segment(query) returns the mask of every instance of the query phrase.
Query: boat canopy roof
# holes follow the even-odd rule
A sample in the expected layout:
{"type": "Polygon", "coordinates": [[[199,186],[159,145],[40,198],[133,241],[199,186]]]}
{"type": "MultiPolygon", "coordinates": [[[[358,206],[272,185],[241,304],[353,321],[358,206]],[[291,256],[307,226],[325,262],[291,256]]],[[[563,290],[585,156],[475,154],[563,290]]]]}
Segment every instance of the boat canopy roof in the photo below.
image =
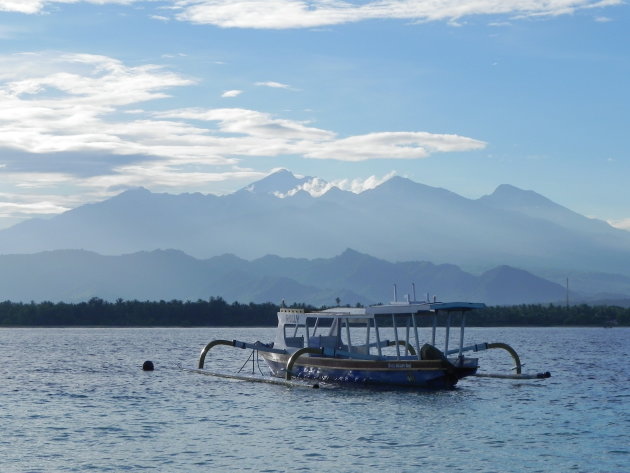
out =
{"type": "Polygon", "coordinates": [[[351,308],[337,307],[315,312],[306,312],[302,309],[285,308],[281,308],[278,315],[283,318],[285,323],[304,323],[305,318],[313,317],[335,319],[339,318],[348,319],[353,319],[357,322],[367,319],[371,319],[377,316],[384,315],[424,315],[431,316],[443,312],[466,312],[477,309],[481,309],[486,307],[484,303],[462,302],[430,302],[406,301],[404,302],[394,302],[357,308],[351,308]]]}
{"type": "Polygon", "coordinates": [[[459,312],[485,308],[485,304],[481,303],[463,302],[424,302],[411,301],[407,302],[392,302],[388,304],[368,306],[365,310],[365,315],[384,315],[407,314],[431,315],[437,312],[443,311],[450,312],[459,312]]]}

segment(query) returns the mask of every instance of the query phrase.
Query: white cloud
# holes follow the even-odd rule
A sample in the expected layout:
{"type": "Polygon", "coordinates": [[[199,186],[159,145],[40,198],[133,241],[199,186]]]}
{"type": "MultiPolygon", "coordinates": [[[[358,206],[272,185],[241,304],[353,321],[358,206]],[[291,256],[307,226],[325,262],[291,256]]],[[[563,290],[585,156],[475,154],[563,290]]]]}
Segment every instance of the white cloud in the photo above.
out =
{"type": "Polygon", "coordinates": [[[334,180],[329,182],[317,177],[313,178],[291,190],[286,193],[275,193],[276,196],[282,198],[294,195],[302,191],[309,193],[312,197],[319,197],[335,187],[345,191],[349,191],[357,194],[374,188],[396,175],[395,170],[380,178],[373,175],[367,178],[363,179],[358,178],[354,179],[342,179],[334,180]]]}
{"type": "Polygon", "coordinates": [[[296,28],[310,28],[377,19],[399,19],[421,21],[433,21],[442,20],[458,26],[460,18],[477,15],[507,15],[515,17],[546,16],[554,16],[573,13],[577,10],[623,4],[622,0],[532,0],[525,2],[521,0],[477,0],[473,1],[451,0],[377,0],[358,2],[334,0],[180,0],[174,3],[181,11],[177,16],[179,20],[202,24],[211,24],[223,27],[271,29],[296,28]]]}
{"type": "Polygon", "coordinates": [[[255,85],[258,86],[263,86],[272,88],[276,88],[289,89],[290,87],[289,85],[277,82],[271,81],[268,81],[264,82],[256,82],[255,85]]]}
{"type": "Polygon", "coordinates": [[[276,156],[284,154],[294,154],[317,159],[329,159],[343,161],[363,161],[371,159],[415,159],[424,158],[436,152],[447,152],[477,150],[486,146],[484,142],[456,135],[434,134],[426,132],[385,132],[338,138],[334,132],[309,126],[308,122],[301,122],[273,117],[269,114],[252,110],[236,108],[222,109],[184,109],[165,112],[156,115],[160,118],[217,122],[218,131],[239,136],[233,137],[214,138],[213,144],[223,152],[233,155],[260,156],[276,156]]]}
{"type": "MultiPolygon", "coordinates": [[[[80,200],[68,196],[57,194],[49,194],[45,192],[29,193],[25,193],[19,189],[15,192],[6,192],[0,193],[0,228],[5,228],[22,220],[35,217],[43,217],[58,214],[66,211],[86,201],[83,195],[80,200]]],[[[39,176],[33,175],[32,177],[45,179],[45,176],[39,176]]]]}
{"type": "Polygon", "coordinates": [[[146,112],[130,106],[167,97],[166,90],[173,87],[191,85],[193,81],[153,65],[127,66],[116,60],[101,56],[73,54],[53,55],[49,53],[0,57],[0,147],[31,153],[102,152],[114,155],[145,155],[172,162],[217,165],[235,165],[239,156],[264,156],[297,155],[319,159],[358,161],[379,158],[414,159],[423,158],[435,152],[462,151],[480,149],[485,143],[470,138],[424,132],[384,132],[339,138],[335,132],[312,126],[309,122],[279,118],[267,113],[241,108],[204,108],[167,110],[160,112],[146,112]]]}
{"type": "MultiPolygon", "coordinates": [[[[242,166],[243,162],[259,157],[302,156],[307,158],[358,161],[373,159],[417,159],[441,152],[476,150],[485,146],[484,142],[465,137],[424,132],[383,132],[344,137],[306,121],[292,120],[259,111],[242,108],[192,108],[149,111],[141,109],[143,102],[158,106],[170,89],[194,85],[195,81],[154,65],[129,66],[109,57],[84,54],[66,54],[46,52],[0,56],[0,163],[0,185],[20,191],[38,193],[64,189],[63,193],[75,192],[93,196],[117,189],[141,185],[185,189],[227,179],[248,181],[262,174],[242,166]]],[[[377,178],[364,181],[342,181],[332,184],[345,189],[361,189],[377,178]]]]}
{"type": "Polygon", "coordinates": [[[345,179],[331,182],[332,185],[341,189],[344,190],[350,191],[357,194],[377,187],[397,174],[395,171],[393,171],[380,178],[374,175],[364,179],[345,179]]]}
{"type": "Polygon", "coordinates": [[[221,97],[226,98],[231,98],[236,97],[242,94],[244,92],[241,90],[229,90],[222,93],[221,97]]]}
{"type": "MultiPolygon", "coordinates": [[[[220,131],[225,133],[236,134],[279,142],[278,139],[287,146],[296,140],[324,140],[331,139],[336,135],[332,132],[308,126],[308,123],[276,118],[269,114],[252,110],[237,108],[224,108],[220,109],[187,109],[175,110],[159,114],[160,117],[168,118],[200,120],[212,122],[218,122],[220,131]]],[[[236,145],[236,141],[231,139],[232,143],[236,145]]]]}
{"type": "Polygon", "coordinates": [[[625,230],[630,231],[630,218],[625,218],[627,219],[613,220],[609,220],[608,223],[612,226],[616,228],[625,230]]]}
{"type": "Polygon", "coordinates": [[[438,134],[423,132],[380,132],[334,140],[324,143],[319,146],[306,151],[305,156],[318,159],[334,159],[346,161],[363,161],[371,159],[387,158],[402,159],[417,159],[424,158],[435,152],[447,152],[477,150],[486,147],[484,142],[456,135],[438,134]]]}
{"type": "Polygon", "coordinates": [[[217,183],[231,181],[239,181],[250,182],[264,177],[266,173],[245,169],[240,169],[236,167],[229,169],[223,169],[219,172],[200,171],[179,169],[175,168],[168,163],[152,163],[148,165],[140,165],[123,166],[117,169],[117,173],[113,174],[96,176],[82,180],[81,185],[88,189],[121,189],[147,186],[150,182],[150,187],[189,190],[193,187],[199,188],[211,183],[217,183]]]}
{"type": "MultiPolygon", "coordinates": [[[[179,20],[202,24],[209,24],[225,27],[269,29],[300,28],[312,28],[377,19],[398,19],[416,21],[445,21],[454,26],[461,25],[461,18],[478,15],[507,15],[515,18],[571,14],[578,10],[606,7],[623,4],[623,0],[477,0],[470,1],[456,0],[310,0],[163,0],[164,9],[174,9],[179,11],[176,16],[179,20]]],[[[131,5],[135,3],[145,3],[146,0],[0,0],[0,11],[34,14],[42,12],[49,5],[75,3],[131,5]]],[[[164,15],[151,15],[156,19],[163,21],[167,19],[164,15]]]]}
{"type": "Polygon", "coordinates": [[[16,12],[29,14],[38,13],[44,7],[45,0],[0,0],[0,11],[16,12]]]}
{"type": "Polygon", "coordinates": [[[100,5],[105,4],[113,4],[128,5],[140,2],[137,0],[0,0],[0,11],[15,12],[29,14],[33,14],[41,12],[47,5],[57,4],[84,3],[88,3],[100,5]]]}
{"type": "Polygon", "coordinates": [[[7,202],[0,201],[0,217],[12,217],[18,215],[26,216],[35,215],[59,214],[71,209],[69,207],[61,206],[54,202],[44,201],[40,200],[37,202],[29,203],[7,202]]]}
{"type": "Polygon", "coordinates": [[[192,81],[152,65],[128,67],[118,61],[102,56],[75,54],[30,54],[0,57],[0,147],[15,149],[36,153],[87,150],[102,150],[124,154],[140,152],[144,146],[136,138],[163,131],[167,127],[172,129],[175,125],[155,122],[146,129],[138,129],[136,124],[147,124],[141,121],[128,123],[105,121],[104,117],[129,105],[167,97],[166,89],[176,86],[189,85],[192,81]],[[130,136],[135,130],[138,136],[130,136]]]}

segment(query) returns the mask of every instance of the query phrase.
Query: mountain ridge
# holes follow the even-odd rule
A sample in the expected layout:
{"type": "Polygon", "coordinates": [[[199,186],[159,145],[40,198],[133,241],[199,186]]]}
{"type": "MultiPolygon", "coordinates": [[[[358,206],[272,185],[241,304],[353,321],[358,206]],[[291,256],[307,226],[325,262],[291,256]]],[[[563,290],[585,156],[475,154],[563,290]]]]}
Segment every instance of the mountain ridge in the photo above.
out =
{"type": "MultiPolygon", "coordinates": [[[[451,264],[478,274],[504,264],[559,282],[569,275],[579,278],[581,290],[593,283],[592,292],[630,294],[630,286],[624,278],[630,277],[630,232],[615,229],[604,222],[582,216],[532,191],[525,191],[509,185],[499,185],[492,194],[471,200],[448,190],[417,183],[404,177],[395,177],[372,189],[356,194],[333,187],[323,194],[314,196],[304,190],[314,177],[298,178],[285,169],[226,196],[196,193],[180,194],[154,193],[144,188],[131,189],[106,200],[81,206],[46,220],[30,220],[0,231],[0,254],[29,254],[52,250],[83,249],[104,255],[120,255],[172,247],[200,260],[228,254],[251,261],[269,254],[285,258],[318,260],[340,255],[348,248],[385,261],[429,261],[436,265],[451,264]],[[588,280],[587,274],[606,274],[609,282],[619,275],[612,292],[602,276],[588,280]]],[[[274,277],[286,276],[278,271],[274,277]]]]}
{"type": "Polygon", "coordinates": [[[102,255],[84,250],[58,250],[26,255],[0,255],[0,299],[16,302],[77,302],[96,297],[106,300],[195,300],[218,296],[230,301],[263,303],[268,302],[306,303],[316,305],[333,305],[339,296],[343,304],[370,304],[391,301],[393,284],[397,284],[402,301],[404,292],[408,290],[412,298],[411,284],[418,288],[417,299],[436,296],[442,300],[477,300],[492,304],[553,303],[564,300],[565,288],[516,268],[499,267],[477,277],[455,266],[413,261],[393,263],[349,249],[334,257],[313,259],[283,258],[271,255],[249,261],[228,254],[203,260],[197,259],[178,250],[164,250],[146,251],[124,255],[102,255]],[[501,291],[494,290],[498,280],[501,291]]]}

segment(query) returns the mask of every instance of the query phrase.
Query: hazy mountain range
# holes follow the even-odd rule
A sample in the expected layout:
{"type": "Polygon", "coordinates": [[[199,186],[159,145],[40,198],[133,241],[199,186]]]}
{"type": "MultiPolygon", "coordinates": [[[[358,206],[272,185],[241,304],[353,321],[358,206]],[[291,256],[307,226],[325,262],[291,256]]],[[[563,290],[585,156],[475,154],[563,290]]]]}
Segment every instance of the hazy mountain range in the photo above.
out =
{"type": "Polygon", "coordinates": [[[422,300],[435,297],[441,300],[481,300],[491,304],[550,302],[563,302],[566,288],[520,270],[505,266],[495,268],[476,277],[455,266],[413,262],[391,263],[349,249],[334,258],[310,260],[269,256],[249,261],[228,254],[201,261],[176,250],[145,252],[119,256],[105,256],[82,250],[59,250],[29,255],[0,255],[0,300],[25,301],[80,301],[95,297],[107,299],[169,300],[173,299],[188,300],[207,299],[212,296],[220,296],[229,301],[266,302],[305,302],[317,305],[334,305],[337,297],[345,304],[388,302],[394,298],[393,284],[397,284],[398,299],[413,298],[412,281],[416,288],[416,298],[422,300]]]}
{"type": "Polygon", "coordinates": [[[334,188],[316,197],[299,188],[314,181],[310,178],[298,178],[287,171],[281,171],[227,196],[192,194],[156,194],[144,189],[129,190],[102,202],[85,205],[48,219],[33,219],[0,231],[1,279],[0,298],[35,300],[40,299],[65,300],[91,296],[158,299],[207,297],[215,295],[244,302],[285,299],[313,298],[307,302],[318,303],[339,297],[348,303],[390,300],[392,283],[410,284],[414,279],[419,292],[438,292],[441,297],[465,297],[500,302],[526,302],[564,300],[566,276],[575,295],[630,296],[630,232],[613,228],[604,222],[579,215],[534,192],[502,184],[491,194],[475,200],[396,176],[374,189],[357,194],[334,188]],[[308,276],[327,263],[330,269],[322,278],[308,276]],[[30,280],[16,277],[30,267],[30,280]],[[175,249],[179,252],[152,252],[157,249],[175,249]],[[523,284],[522,290],[512,291],[514,284],[523,284]],[[75,249],[84,252],[50,252],[75,249]],[[431,277],[422,272],[432,267],[431,277]],[[79,276],[70,288],[73,274],[79,276]]]}

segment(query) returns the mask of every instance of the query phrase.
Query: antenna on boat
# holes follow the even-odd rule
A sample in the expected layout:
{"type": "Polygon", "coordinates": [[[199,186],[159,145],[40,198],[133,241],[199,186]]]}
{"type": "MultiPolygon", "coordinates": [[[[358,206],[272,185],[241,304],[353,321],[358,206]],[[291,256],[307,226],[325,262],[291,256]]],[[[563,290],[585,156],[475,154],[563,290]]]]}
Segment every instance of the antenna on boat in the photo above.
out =
{"type": "Polygon", "coordinates": [[[412,286],[413,300],[415,303],[416,299],[416,293],[415,284],[416,283],[412,282],[412,286]]]}
{"type": "Polygon", "coordinates": [[[397,288],[396,284],[393,285],[394,291],[394,302],[397,302],[397,288]]]}

